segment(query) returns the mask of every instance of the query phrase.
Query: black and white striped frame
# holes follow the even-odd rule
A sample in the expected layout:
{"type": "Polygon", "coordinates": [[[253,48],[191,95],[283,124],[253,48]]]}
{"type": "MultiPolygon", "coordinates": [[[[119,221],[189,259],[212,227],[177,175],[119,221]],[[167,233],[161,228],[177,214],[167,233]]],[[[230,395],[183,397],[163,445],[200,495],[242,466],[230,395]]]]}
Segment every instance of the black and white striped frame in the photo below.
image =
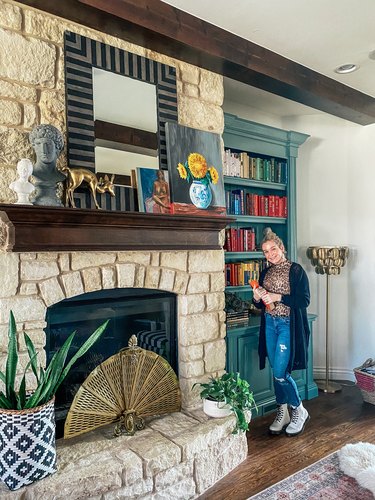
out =
{"type": "Polygon", "coordinates": [[[95,142],[92,74],[93,67],[107,70],[152,84],[156,85],[159,150],[158,151],[160,168],[167,169],[167,154],[166,150],[165,121],[178,122],[177,107],[176,68],[149,59],[109,45],[85,37],[72,32],[66,31],[64,36],[65,58],[65,71],[67,126],[68,142],[67,146],[69,167],[77,167],[86,168],[95,172],[95,142]]]}

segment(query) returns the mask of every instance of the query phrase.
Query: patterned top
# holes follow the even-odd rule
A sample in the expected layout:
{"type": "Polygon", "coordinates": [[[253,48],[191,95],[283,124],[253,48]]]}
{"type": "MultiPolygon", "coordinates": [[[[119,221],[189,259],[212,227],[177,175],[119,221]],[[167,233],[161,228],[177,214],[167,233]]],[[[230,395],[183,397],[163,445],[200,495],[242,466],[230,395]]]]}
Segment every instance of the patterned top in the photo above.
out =
{"type": "MultiPolygon", "coordinates": [[[[263,284],[264,288],[270,292],[285,295],[290,295],[290,286],[289,277],[290,269],[292,264],[288,259],[283,262],[276,265],[271,265],[264,278],[263,284]]],[[[280,302],[275,302],[275,308],[271,311],[267,311],[267,313],[273,316],[290,316],[290,307],[280,302]]]]}

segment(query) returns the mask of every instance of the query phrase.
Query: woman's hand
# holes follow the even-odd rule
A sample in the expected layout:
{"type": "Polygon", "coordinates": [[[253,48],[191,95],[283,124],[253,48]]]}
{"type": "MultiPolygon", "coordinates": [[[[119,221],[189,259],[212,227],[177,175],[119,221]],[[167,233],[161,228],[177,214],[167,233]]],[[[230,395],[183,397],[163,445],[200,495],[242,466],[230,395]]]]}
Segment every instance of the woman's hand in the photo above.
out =
{"type": "Polygon", "coordinates": [[[269,296],[270,302],[266,302],[269,303],[280,302],[281,300],[281,294],[274,293],[270,292],[268,292],[267,295],[269,296]]]}
{"type": "Polygon", "coordinates": [[[261,300],[265,301],[264,300],[264,297],[269,294],[267,292],[263,287],[258,287],[253,289],[254,299],[259,302],[261,300]]]}
{"type": "Polygon", "coordinates": [[[254,288],[253,291],[253,295],[254,299],[258,302],[261,300],[261,292],[262,288],[258,287],[259,288],[254,288]]]}
{"type": "Polygon", "coordinates": [[[254,298],[258,303],[261,299],[266,305],[276,302],[280,302],[281,300],[281,295],[276,293],[269,292],[265,289],[263,287],[259,287],[255,289],[253,289],[254,298]]]}

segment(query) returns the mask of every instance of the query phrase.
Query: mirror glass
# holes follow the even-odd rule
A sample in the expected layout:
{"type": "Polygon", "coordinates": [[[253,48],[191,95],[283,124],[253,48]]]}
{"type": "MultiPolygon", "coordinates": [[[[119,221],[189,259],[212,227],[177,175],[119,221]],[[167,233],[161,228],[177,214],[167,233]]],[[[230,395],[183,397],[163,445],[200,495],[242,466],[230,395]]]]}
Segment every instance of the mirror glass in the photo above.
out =
{"type": "MultiPolygon", "coordinates": [[[[120,125],[155,133],[157,132],[157,112],[156,89],[154,85],[97,68],[93,68],[93,97],[94,119],[110,124],[120,125]]],[[[95,137],[95,170],[99,173],[103,172],[112,174],[131,175],[131,170],[141,166],[158,168],[159,160],[155,150],[95,137]]]]}
{"type": "Polygon", "coordinates": [[[157,122],[156,89],[154,85],[97,68],[93,68],[93,90],[94,112],[94,119],[128,126],[152,132],[157,132],[157,122]]]}
{"type": "Polygon", "coordinates": [[[118,149],[96,146],[95,149],[95,156],[96,172],[101,173],[107,173],[131,176],[131,171],[138,167],[145,167],[158,168],[158,158],[122,150],[118,149]]]}

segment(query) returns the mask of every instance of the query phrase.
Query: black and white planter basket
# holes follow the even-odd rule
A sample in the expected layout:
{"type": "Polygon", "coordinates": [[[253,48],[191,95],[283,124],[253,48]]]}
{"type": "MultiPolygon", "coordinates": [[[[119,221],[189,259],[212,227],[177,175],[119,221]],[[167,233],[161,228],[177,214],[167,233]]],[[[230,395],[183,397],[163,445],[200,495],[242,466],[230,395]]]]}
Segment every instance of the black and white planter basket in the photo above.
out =
{"type": "Polygon", "coordinates": [[[26,410],[10,410],[0,409],[0,478],[12,491],[25,486],[56,472],[55,420],[54,399],[44,405],[26,410]]]}

